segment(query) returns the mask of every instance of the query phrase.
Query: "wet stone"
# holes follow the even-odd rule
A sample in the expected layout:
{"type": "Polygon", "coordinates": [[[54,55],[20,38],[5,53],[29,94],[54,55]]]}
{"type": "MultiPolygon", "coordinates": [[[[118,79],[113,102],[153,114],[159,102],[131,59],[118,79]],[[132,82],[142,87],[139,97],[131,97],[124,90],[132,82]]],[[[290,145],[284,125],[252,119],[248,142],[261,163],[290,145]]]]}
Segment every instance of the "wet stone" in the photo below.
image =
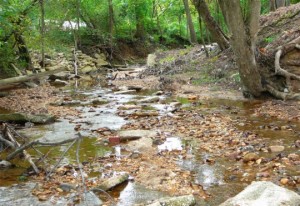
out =
{"type": "Polygon", "coordinates": [[[243,162],[246,163],[250,162],[251,161],[255,161],[259,159],[259,156],[255,153],[247,153],[243,158],[243,162]]]}
{"type": "Polygon", "coordinates": [[[269,148],[270,152],[280,152],[284,151],[285,147],[284,146],[280,146],[276,145],[277,146],[270,146],[269,148]]]}

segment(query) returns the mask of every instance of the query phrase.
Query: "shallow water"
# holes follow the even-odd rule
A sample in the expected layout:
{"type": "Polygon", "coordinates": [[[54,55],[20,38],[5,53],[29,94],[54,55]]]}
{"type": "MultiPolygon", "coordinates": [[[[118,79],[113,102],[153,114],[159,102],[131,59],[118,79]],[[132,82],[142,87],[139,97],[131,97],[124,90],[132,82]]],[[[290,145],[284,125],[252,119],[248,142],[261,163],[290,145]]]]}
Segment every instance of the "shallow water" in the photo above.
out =
{"type": "MultiPolygon", "coordinates": [[[[34,139],[41,138],[42,141],[48,141],[56,142],[75,137],[79,133],[73,129],[78,124],[82,125],[80,132],[84,137],[81,145],[80,154],[80,160],[85,161],[96,157],[103,156],[114,151],[118,158],[122,158],[122,153],[121,148],[117,146],[113,147],[102,144],[97,141],[98,134],[92,131],[96,129],[106,127],[113,130],[118,130],[127,122],[124,118],[116,115],[117,107],[123,104],[141,98],[136,95],[115,95],[108,89],[103,89],[99,87],[73,90],[64,91],[70,94],[76,99],[81,101],[82,105],[74,106],[81,113],[80,117],[75,117],[70,120],[62,119],[55,123],[48,125],[36,126],[22,130],[21,133],[34,139]],[[97,98],[106,99],[108,103],[97,107],[88,103],[97,98]]],[[[226,170],[233,163],[225,159],[212,157],[216,163],[210,164],[204,160],[211,158],[207,153],[199,150],[198,144],[193,141],[187,142],[181,141],[179,137],[169,137],[165,142],[158,147],[158,151],[169,150],[167,151],[187,149],[191,158],[187,159],[179,159],[177,164],[184,169],[191,171],[193,174],[195,184],[200,184],[212,197],[207,200],[207,205],[217,205],[241,191],[250,182],[244,181],[243,183],[238,175],[234,176],[226,170]]],[[[271,145],[279,142],[286,146],[285,153],[295,149],[289,147],[295,140],[299,138],[300,126],[299,122],[287,122],[268,117],[256,117],[253,115],[254,109],[261,103],[258,101],[237,101],[216,99],[199,102],[193,106],[203,108],[203,112],[215,112],[230,116],[238,128],[243,131],[251,131],[266,139],[271,145]],[[279,127],[288,125],[291,126],[295,132],[287,130],[273,130],[274,126],[279,127]],[[265,125],[271,125],[271,127],[261,127],[265,125]]],[[[133,182],[129,182],[118,187],[110,193],[115,197],[120,199],[117,205],[122,206],[132,205],[167,196],[167,194],[157,191],[147,189],[133,182]]],[[[19,182],[25,169],[29,165],[25,162],[17,160],[13,162],[17,167],[5,170],[0,170],[0,186],[7,186],[19,182]]],[[[51,150],[50,156],[55,161],[67,146],[63,145],[51,150]]],[[[152,106],[160,111],[161,116],[168,114],[168,106],[161,104],[153,104],[152,106]]],[[[65,159],[65,164],[74,162],[75,152],[75,147],[70,150],[65,159]]],[[[287,168],[286,172],[295,175],[299,175],[299,168],[287,168]]],[[[263,153],[262,156],[267,157],[271,157],[275,154],[267,153],[263,153]]],[[[41,151],[46,152],[50,148],[42,148],[41,151]]],[[[9,112],[0,109],[0,113],[9,112]]],[[[193,108],[190,104],[186,109],[193,108]]],[[[142,93],[142,95],[148,95],[148,93],[142,93]]]]}

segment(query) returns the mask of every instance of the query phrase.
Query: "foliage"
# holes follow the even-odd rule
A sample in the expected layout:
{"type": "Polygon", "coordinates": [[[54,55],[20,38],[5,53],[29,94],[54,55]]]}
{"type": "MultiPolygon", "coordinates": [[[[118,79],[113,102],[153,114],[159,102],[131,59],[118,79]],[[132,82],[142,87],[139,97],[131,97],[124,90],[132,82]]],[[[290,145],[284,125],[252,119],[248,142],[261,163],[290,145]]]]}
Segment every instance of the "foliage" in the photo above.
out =
{"type": "MultiPolygon", "coordinates": [[[[45,3],[45,17],[46,21],[45,46],[46,52],[51,50],[67,52],[69,47],[74,45],[74,35],[80,36],[82,43],[87,45],[98,44],[107,45],[110,41],[117,42],[121,39],[133,41],[139,38],[140,40],[167,45],[186,44],[189,36],[187,26],[183,3],[182,1],[174,0],[111,0],[113,8],[113,13],[109,8],[109,0],[96,1],[92,0],[46,0],[45,3]],[[73,27],[65,28],[63,25],[69,22],[73,22],[73,27]],[[76,31],[76,25],[78,19],[81,24],[80,31],[76,31]],[[111,26],[110,17],[113,17],[113,24],[111,26]],[[109,33],[113,31],[112,35],[109,33]]],[[[10,62],[18,62],[18,53],[13,33],[18,32],[26,41],[29,50],[41,50],[41,39],[40,25],[41,13],[39,0],[2,0],[0,11],[0,56],[2,72],[9,69],[10,62]]],[[[226,34],[227,31],[226,24],[217,0],[207,0],[211,14],[226,34]]],[[[190,0],[189,4],[198,40],[200,41],[200,35],[198,14],[190,0]]],[[[269,0],[262,0],[262,7],[261,12],[265,13],[269,12],[269,0]]],[[[247,4],[248,0],[241,0],[245,17],[247,14],[249,6],[247,4]]],[[[210,35],[204,25],[202,33],[206,40],[210,39],[210,35]]],[[[291,0],[291,3],[298,3],[300,0],[291,0]]],[[[266,39],[267,42],[272,41],[272,39],[266,39]]]]}

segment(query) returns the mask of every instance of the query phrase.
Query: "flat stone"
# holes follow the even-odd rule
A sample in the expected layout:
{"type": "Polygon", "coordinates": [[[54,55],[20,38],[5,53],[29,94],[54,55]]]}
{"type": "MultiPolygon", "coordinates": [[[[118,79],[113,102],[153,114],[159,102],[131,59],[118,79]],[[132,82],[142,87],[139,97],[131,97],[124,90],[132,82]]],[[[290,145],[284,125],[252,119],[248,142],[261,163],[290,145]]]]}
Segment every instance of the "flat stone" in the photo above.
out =
{"type": "Polygon", "coordinates": [[[123,130],[118,132],[118,136],[121,138],[132,137],[137,137],[141,138],[144,137],[149,138],[154,137],[158,134],[157,133],[156,131],[146,130],[123,130]]]}
{"type": "Polygon", "coordinates": [[[148,97],[144,99],[139,100],[138,102],[141,103],[154,103],[158,102],[160,98],[156,96],[152,97],[148,97]]]}
{"type": "Polygon", "coordinates": [[[243,206],[285,206],[299,206],[300,200],[300,196],[296,193],[292,191],[282,187],[278,186],[271,182],[263,181],[258,182],[252,182],[252,184],[247,187],[240,193],[234,197],[229,199],[219,206],[238,206],[236,205],[243,206]]]}
{"type": "Polygon", "coordinates": [[[99,188],[103,190],[107,191],[124,182],[128,180],[129,176],[126,172],[125,174],[118,175],[110,178],[101,183],[98,187],[95,188],[99,188]]]}
{"type": "Polygon", "coordinates": [[[50,199],[44,199],[44,201],[43,202],[39,201],[38,197],[32,195],[32,191],[33,189],[36,185],[36,183],[28,183],[23,185],[18,185],[10,187],[0,187],[0,205],[3,206],[10,206],[21,205],[28,206],[33,205],[33,206],[37,205],[42,206],[52,206],[53,204],[53,200],[55,200],[55,205],[60,206],[64,206],[71,202],[70,201],[62,197],[57,198],[53,198],[52,202],[50,199]]]}
{"type": "Polygon", "coordinates": [[[284,146],[276,145],[274,146],[269,146],[269,150],[272,152],[280,152],[284,151],[285,147],[284,146]]]}

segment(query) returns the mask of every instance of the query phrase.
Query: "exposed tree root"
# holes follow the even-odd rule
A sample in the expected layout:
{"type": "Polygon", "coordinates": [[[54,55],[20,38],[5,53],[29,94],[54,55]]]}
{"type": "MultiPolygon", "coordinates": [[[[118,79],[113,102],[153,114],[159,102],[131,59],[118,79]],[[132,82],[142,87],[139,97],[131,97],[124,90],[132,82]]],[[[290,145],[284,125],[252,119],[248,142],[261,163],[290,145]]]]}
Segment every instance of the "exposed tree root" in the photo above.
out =
{"type": "Polygon", "coordinates": [[[278,98],[286,100],[295,99],[300,100],[300,93],[294,93],[292,92],[291,79],[295,80],[300,81],[300,76],[289,72],[281,67],[280,64],[280,58],[292,50],[296,48],[296,49],[300,49],[300,45],[297,43],[300,41],[300,37],[298,37],[285,46],[280,46],[277,51],[275,55],[275,73],[276,75],[280,75],[286,78],[286,82],[288,90],[287,92],[281,92],[276,89],[270,85],[266,86],[268,92],[269,92],[274,96],[278,98]]]}

